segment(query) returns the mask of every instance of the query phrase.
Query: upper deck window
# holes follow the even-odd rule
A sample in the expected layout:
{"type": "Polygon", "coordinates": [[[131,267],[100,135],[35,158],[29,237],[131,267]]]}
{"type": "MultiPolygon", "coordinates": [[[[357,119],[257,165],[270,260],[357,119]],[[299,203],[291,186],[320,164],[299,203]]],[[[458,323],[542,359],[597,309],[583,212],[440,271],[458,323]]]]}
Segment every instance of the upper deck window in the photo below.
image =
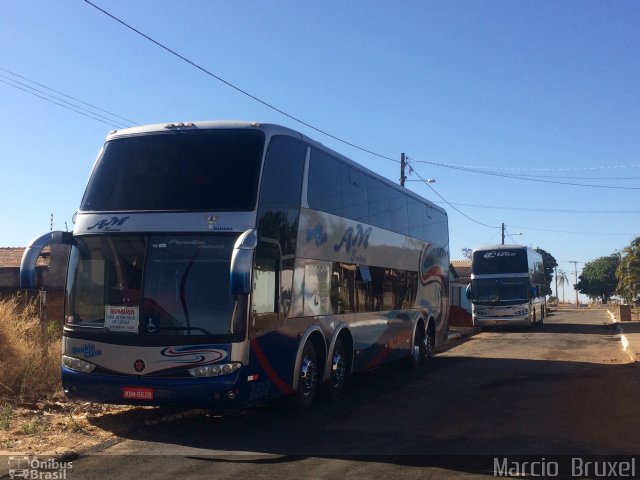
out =
{"type": "Polygon", "coordinates": [[[477,275],[492,274],[528,273],[527,251],[523,249],[497,249],[495,250],[485,250],[473,252],[473,273],[477,275]]]}
{"type": "Polygon", "coordinates": [[[121,138],[107,142],[93,172],[81,205],[81,211],[171,211],[182,210],[211,211],[249,211],[255,208],[264,140],[263,132],[240,130],[202,130],[204,131],[170,132],[121,138]]]}

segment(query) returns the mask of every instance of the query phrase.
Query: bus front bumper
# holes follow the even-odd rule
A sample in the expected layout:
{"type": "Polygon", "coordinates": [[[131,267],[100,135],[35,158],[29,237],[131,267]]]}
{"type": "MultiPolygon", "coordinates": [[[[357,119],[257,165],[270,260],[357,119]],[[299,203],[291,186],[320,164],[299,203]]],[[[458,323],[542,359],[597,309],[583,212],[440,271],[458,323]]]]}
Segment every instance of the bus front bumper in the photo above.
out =
{"type": "Polygon", "coordinates": [[[203,378],[111,375],[77,372],[62,365],[61,374],[63,391],[68,398],[107,404],[167,406],[197,408],[215,408],[224,409],[245,407],[249,405],[247,382],[241,382],[241,370],[230,375],[203,378]]]}
{"type": "Polygon", "coordinates": [[[486,326],[486,327],[495,326],[527,326],[531,325],[531,322],[529,316],[509,316],[493,317],[487,316],[483,317],[479,317],[473,316],[473,325],[481,327],[486,326]]]}

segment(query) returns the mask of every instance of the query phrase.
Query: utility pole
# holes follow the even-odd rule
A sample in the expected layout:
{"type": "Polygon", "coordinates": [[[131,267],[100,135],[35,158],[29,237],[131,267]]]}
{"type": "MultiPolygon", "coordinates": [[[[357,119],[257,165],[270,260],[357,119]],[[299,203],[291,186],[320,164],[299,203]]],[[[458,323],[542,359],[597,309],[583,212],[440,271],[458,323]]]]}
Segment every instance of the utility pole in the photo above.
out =
{"type": "Polygon", "coordinates": [[[405,157],[405,153],[401,153],[401,158],[400,165],[401,169],[400,180],[400,186],[404,187],[406,178],[405,173],[406,161],[405,157]]]}
{"type": "Polygon", "coordinates": [[[574,265],[574,270],[575,282],[574,287],[576,298],[576,306],[579,306],[579,300],[577,286],[578,281],[577,270],[577,261],[569,261],[569,263],[573,263],[574,265]]]}
{"type": "Polygon", "coordinates": [[[502,240],[501,244],[504,245],[505,243],[505,225],[506,224],[502,223],[502,240]]]}
{"type": "Polygon", "coordinates": [[[556,298],[559,299],[558,292],[558,280],[557,271],[557,267],[558,266],[554,267],[555,289],[556,291],[556,298]]]}

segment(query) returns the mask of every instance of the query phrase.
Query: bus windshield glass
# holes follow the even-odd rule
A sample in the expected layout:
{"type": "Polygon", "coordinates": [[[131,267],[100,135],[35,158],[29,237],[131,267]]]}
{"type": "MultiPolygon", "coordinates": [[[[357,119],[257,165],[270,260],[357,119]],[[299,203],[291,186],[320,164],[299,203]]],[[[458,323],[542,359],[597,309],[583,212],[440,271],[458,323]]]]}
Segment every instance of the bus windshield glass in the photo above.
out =
{"type": "Polygon", "coordinates": [[[232,323],[234,299],[229,292],[229,273],[231,254],[237,235],[182,236],[167,235],[163,236],[102,236],[78,237],[71,253],[67,286],[67,328],[81,327],[100,329],[108,333],[118,333],[145,337],[174,335],[179,336],[228,335],[236,332],[232,323]]]}
{"type": "Polygon", "coordinates": [[[249,211],[255,208],[259,174],[264,143],[264,134],[258,131],[236,130],[199,131],[195,130],[134,136],[115,139],[107,142],[96,163],[81,205],[81,211],[249,211]]]}
{"type": "Polygon", "coordinates": [[[528,278],[499,278],[497,279],[473,279],[472,286],[473,302],[479,304],[487,304],[511,302],[518,303],[524,303],[528,301],[528,278]]]}

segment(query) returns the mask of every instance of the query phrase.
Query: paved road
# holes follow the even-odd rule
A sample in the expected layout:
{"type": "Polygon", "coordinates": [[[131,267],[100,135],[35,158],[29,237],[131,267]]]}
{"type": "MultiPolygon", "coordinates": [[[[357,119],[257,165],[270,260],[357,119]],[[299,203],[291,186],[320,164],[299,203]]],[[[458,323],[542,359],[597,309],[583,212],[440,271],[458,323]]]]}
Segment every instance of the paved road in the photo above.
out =
{"type": "Polygon", "coordinates": [[[339,402],[318,404],[311,411],[291,412],[282,404],[222,417],[201,415],[167,423],[135,426],[118,444],[75,460],[69,479],[136,478],[337,478],[492,478],[490,457],[442,457],[438,455],[538,456],[640,453],[640,369],[622,352],[615,328],[604,325],[610,319],[604,310],[560,311],[547,318],[541,328],[484,331],[463,341],[454,342],[437,355],[426,369],[413,374],[394,366],[355,376],[339,402]]]}

